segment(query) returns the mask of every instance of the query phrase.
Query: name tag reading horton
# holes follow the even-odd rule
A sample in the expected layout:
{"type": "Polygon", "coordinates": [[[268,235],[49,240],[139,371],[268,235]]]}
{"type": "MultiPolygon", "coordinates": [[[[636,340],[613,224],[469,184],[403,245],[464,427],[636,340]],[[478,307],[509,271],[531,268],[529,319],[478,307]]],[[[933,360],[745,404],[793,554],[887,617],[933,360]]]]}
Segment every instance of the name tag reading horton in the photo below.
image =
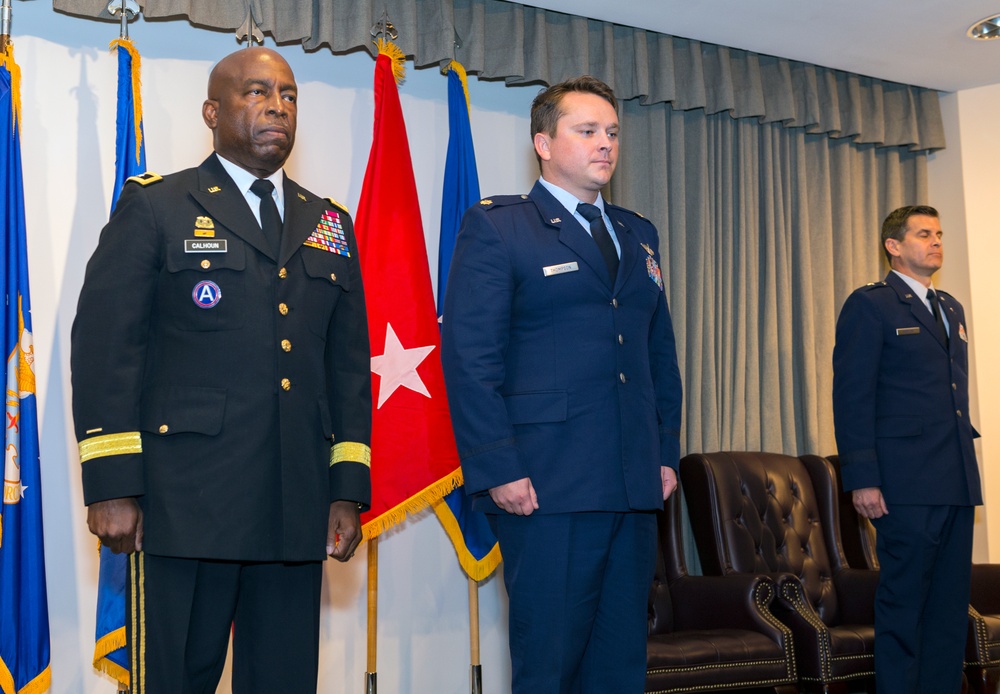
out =
{"type": "Polygon", "coordinates": [[[184,242],[185,253],[227,253],[227,239],[186,239],[184,242]]]}
{"type": "Polygon", "coordinates": [[[543,276],[551,276],[565,273],[578,271],[579,267],[576,261],[562,264],[543,267],[543,276]]]}

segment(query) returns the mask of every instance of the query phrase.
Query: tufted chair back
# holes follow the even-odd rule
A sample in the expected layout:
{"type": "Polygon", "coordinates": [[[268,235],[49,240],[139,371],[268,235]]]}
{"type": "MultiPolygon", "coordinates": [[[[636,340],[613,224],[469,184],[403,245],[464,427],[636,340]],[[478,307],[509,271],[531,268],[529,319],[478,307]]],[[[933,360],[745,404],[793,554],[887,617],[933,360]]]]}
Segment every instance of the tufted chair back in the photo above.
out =
{"type": "Polygon", "coordinates": [[[833,584],[833,574],[842,564],[840,555],[833,560],[823,526],[831,520],[825,517],[817,493],[803,459],[779,454],[758,452],[724,452],[709,454],[691,454],[681,462],[681,475],[688,498],[689,514],[705,574],[758,573],[790,573],[800,578],[806,599],[827,626],[839,621],[838,597],[833,584]]]}

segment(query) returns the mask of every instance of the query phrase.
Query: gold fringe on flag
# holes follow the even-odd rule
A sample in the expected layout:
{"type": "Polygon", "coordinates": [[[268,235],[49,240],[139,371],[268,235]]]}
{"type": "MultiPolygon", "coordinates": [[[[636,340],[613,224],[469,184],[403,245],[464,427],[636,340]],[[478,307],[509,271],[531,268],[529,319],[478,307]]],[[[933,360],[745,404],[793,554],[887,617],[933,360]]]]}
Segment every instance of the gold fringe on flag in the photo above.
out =
{"type": "Polygon", "coordinates": [[[139,52],[130,38],[126,37],[119,37],[109,43],[109,50],[113,50],[119,46],[123,48],[130,54],[132,63],[131,75],[132,81],[132,93],[136,147],[135,155],[137,164],[139,164],[142,139],[142,131],[141,127],[142,121],[141,82],[141,60],[139,52]]]}
{"type": "Polygon", "coordinates": [[[465,543],[463,534],[454,515],[445,501],[441,499],[433,503],[433,508],[437,516],[456,551],[460,565],[468,576],[473,580],[478,582],[486,579],[495,571],[501,560],[501,554],[499,546],[496,542],[488,554],[481,560],[477,560],[469,551],[465,543]]]}
{"type": "Polygon", "coordinates": [[[403,82],[405,75],[405,55],[401,49],[395,44],[380,37],[376,42],[379,55],[385,55],[391,59],[392,63],[394,79],[395,79],[397,86],[403,82]]]}
{"type": "Polygon", "coordinates": [[[364,540],[369,540],[376,537],[393,526],[403,521],[407,515],[421,511],[442,498],[463,483],[461,468],[432,484],[413,496],[364,524],[362,529],[364,540]]]}
{"type": "Polygon", "coordinates": [[[5,694],[42,694],[51,688],[51,667],[47,666],[43,671],[26,685],[19,690],[15,691],[13,677],[4,663],[0,659],[0,690],[5,694]]]}
{"type": "Polygon", "coordinates": [[[5,66],[11,75],[12,115],[16,126],[20,128],[21,103],[20,92],[21,71],[14,59],[14,53],[13,42],[8,40],[2,55],[0,55],[0,65],[5,66]]]}
{"type": "Polygon", "coordinates": [[[100,638],[96,643],[93,664],[95,669],[113,678],[122,685],[129,686],[130,682],[130,675],[128,670],[105,657],[114,651],[126,646],[126,630],[123,626],[100,638]]]}
{"type": "Polygon", "coordinates": [[[467,112],[471,114],[471,103],[468,88],[468,83],[466,70],[462,64],[454,60],[449,63],[448,69],[455,72],[459,77],[461,81],[466,101],[467,108],[467,112]]]}

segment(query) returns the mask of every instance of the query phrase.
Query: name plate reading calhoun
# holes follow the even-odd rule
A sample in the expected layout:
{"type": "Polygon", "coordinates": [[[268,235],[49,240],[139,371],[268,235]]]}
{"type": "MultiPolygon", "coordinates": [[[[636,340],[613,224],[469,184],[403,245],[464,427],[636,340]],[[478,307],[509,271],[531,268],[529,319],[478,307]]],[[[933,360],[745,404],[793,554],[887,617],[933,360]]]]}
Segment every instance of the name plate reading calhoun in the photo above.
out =
{"type": "Polygon", "coordinates": [[[189,239],[184,241],[185,253],[227,253],[227,239],[189,239]]]}

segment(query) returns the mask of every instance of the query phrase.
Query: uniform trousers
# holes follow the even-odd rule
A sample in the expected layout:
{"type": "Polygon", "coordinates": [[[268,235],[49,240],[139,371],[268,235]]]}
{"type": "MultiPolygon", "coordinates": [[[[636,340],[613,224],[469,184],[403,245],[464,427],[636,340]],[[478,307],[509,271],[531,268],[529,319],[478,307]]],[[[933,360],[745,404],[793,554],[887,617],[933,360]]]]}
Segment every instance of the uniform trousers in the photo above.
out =
{"type": "Polygon", "coordinates": [[[960,691],[968,627],[968,609],[971,587],[971,560],[973,536],[974,508],[970,506],[933,506],[887,504],[889,513],[873,521],[877,531],[876,549],[880,565],[880,576],[875,605],[875,655],[876,683],[878,694],[956,694],[960,691]]]}
{"type": "Polygon", "coordinates": [[[132,694],[214,694],[223,672],[231,632],[233,636],[233,694],[250,694],[282,692],[301,694],[316,692],[318,672],[319,615],[322,575],[322,562],[299,563],[214,561],[157,556],[142,552],[130,555],[126,621],[132,694]]]}
{"type": "Polygon", "coordinates": [[[654,512],[583,512],[579,513],[515,515],[503,513],[489,516],[503,554],[504,578],[509,598],[509,637],[512,671],[512,694],[637,694],[644,691],[646,660],[647,604],[655,563],[656,524],[654,512]]]}

